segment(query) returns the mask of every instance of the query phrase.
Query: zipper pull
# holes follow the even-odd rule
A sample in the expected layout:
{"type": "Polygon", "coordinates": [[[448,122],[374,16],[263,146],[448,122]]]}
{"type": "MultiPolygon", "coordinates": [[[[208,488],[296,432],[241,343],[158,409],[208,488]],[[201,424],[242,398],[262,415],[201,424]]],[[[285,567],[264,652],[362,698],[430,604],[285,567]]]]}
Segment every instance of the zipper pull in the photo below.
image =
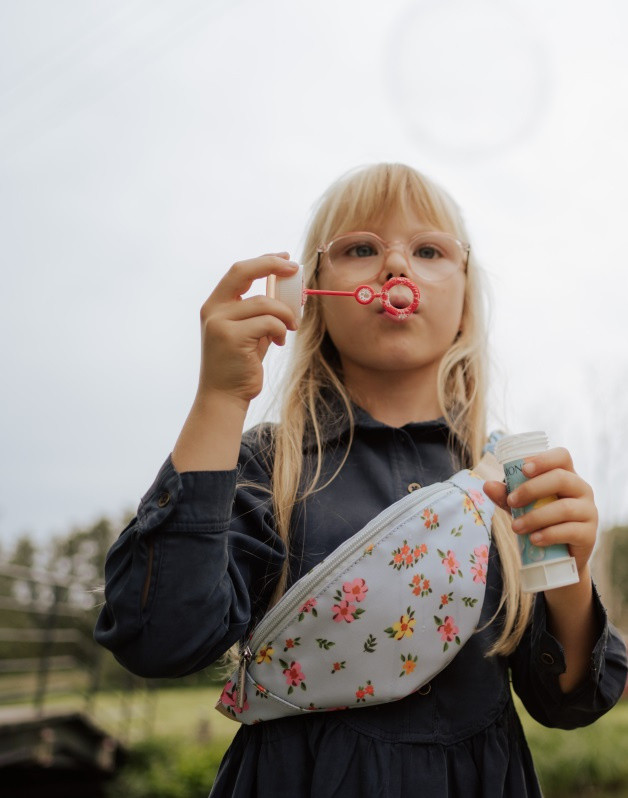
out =
{"type": "Polygon", "coordinates": [[[237,692],[237,708],[242,711],[244,704],[246,669],[252,658],[252,652],[248,645],[241,651],[238,671],[237,692]]]}

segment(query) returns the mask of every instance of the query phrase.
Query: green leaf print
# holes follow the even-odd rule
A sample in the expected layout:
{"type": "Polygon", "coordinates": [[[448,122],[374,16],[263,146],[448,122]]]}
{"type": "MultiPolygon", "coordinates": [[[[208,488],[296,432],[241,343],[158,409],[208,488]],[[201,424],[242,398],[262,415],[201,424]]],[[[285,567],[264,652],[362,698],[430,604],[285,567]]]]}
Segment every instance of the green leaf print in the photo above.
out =
{"type": "Polygon", "coordinates": [[[367,653],[374,653],[377,645],[377,638],[370,634],[364,644],[363,650],[367,653]]]}
{"type": "Polygon", "coordinates": [[[320,649],[330,650],[329,649],[336,644],[334,641],[329,641],[324,639],[318,638],[315,639],[320,649]]]}

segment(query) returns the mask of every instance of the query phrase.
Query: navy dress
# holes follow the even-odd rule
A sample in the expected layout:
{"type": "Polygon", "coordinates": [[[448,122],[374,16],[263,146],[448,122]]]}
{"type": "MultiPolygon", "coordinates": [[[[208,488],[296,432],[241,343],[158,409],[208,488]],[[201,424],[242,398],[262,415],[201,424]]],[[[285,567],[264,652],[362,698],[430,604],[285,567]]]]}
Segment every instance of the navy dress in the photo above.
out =
{"type": "MultiPolygon", "coordinates": [[[[512,701],[510,682],[532,716],[544,725],[568,729],[592,723],[616,703],[626,682],[626,648],[595,593],[598,634],[585,680],[569,694],[561,693],[557,676],[566,669],[561,644],[548,632],[543,593],[536,597],[532,621],[514,655],[486,658],[484,654],[498,634],[500,618],[470,639],[448,666],[419,692],[394,703],[335,712],[296,716],[239,728],[224,758],[211,793],[212,798],[303,798],[404,798],[408,796],[484,798],[541,796],[531,756],[512,701]]],[[[253,430],[244,435],[237,470],[177,474],[169,458],[140,504],[137,515],[110,550],[106,567],[105,603],[94,634],[130,671],[148,677],[177,677],[209,666],[262,616],[286,553],[275,531],[268,492],[272,452],[265,429],[260,436],[253,430]]],[[[442,419],[390,428],[356,406],[355,437],[346,463],[336,480],[299,506],[294,516],[290,565],[293,582],[386,507],[413,489],[447,478],[459,467],[447,448],[448,430],[442,419]]],[[[347,426],[341,419],[326,430],[323,481],[334,473],[348,443],[347,426]]],[[[502,589],[497,551],[492,546],[480,627],[495,614],[502,589]]],[[[313,464],[315,450],[312,440],[303,441],[307,464],[313,464]]]]}

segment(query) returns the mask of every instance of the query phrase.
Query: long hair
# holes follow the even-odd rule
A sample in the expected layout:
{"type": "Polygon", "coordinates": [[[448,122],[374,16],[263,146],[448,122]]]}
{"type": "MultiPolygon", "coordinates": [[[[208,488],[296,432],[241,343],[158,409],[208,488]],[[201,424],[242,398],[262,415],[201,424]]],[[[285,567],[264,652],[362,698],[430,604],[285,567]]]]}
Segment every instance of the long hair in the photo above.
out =
{"type": "MultiPolygon", "coordinates": [[[[290,552],[290,525],[295,505],[332,481],[342,469],[353,440],[354,423],[350,398],[344,385],[338,354],[325,329],[318,296],[310,296],[306,304],[287,373],[279,422],[273,433],[274,460],[271,483],[272,503],[278,533],[290,552]],[[338,398],[349,423],[349,441],[343,460],[334,474],[323,485],[321,479],[324,450],[322,430],[329,420],[326,416],[330,392],[338,398]],[[316,440],[316,452],[311,469],[305,470],[302,443],[306,434],[316,440]]],[[[459,209],[446,192],[412,168],[399,164],[379,164],[351,172],[332,185],[323,196],[313,214],[302,257],[307,287],[316,287],[317,248],[347,230],[366,228],[386,214],[411,211],[432,228],[450,233],[466,242],[468,238],[459,209]]],[[[469,466],[479,461],[486,438],[486,335],[483,304],[482,275],[471,249],[466,276],[461,332],[441,360],[438,375],[438,403],[450,430],[450,446],[462,465],[469,466]]],[[[530,618],[531,598],[521,591],[518,567],[519,555],[506,513],[497,508],[493,523],[493,535],[500,557],[503,585],[501,601],[493,620],[502,612],[501,632],[487,654],[510,654],[516,647],[530,618]]],[[[270,607],[281,598],[287,586],[290,559],[289,555],[270,601],[270,607]]]]}

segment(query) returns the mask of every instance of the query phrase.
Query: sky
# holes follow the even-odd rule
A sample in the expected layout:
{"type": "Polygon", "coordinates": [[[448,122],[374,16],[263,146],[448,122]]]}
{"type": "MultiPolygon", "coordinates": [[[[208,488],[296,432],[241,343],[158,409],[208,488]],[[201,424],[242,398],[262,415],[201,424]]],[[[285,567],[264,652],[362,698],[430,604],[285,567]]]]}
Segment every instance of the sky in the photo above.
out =
{"type": "MultiPolygon", "coordinates": [[[[628,96],[627,5],[618,0],[595,3],[537,0],[318,0],[313,4],[278,0],[109,0],[22,0],[0,4],[0,325],[1,411],[0,545],[9,546],[24,532],[42,542],[105,515],[116,518],[136,506],[173,446],[195,394],[199,359],[199,308],[233,261],[286,249],[297,259],[313,204],[332,181],[355,166],[382,161],[407,162],[444,186],[462,207],[474,249],[490,284],[491,424],[515,431],[546,429],[552,444],[567,446],[581,475],[593,485],[604,525],[628,518],[625,488],[628,466],[626,219],[628,215],[628,96]]],[[[250,406],[247,427],[268,416],[287,352],[277,349],[268,355],[265,390],[250,406]]]]}

